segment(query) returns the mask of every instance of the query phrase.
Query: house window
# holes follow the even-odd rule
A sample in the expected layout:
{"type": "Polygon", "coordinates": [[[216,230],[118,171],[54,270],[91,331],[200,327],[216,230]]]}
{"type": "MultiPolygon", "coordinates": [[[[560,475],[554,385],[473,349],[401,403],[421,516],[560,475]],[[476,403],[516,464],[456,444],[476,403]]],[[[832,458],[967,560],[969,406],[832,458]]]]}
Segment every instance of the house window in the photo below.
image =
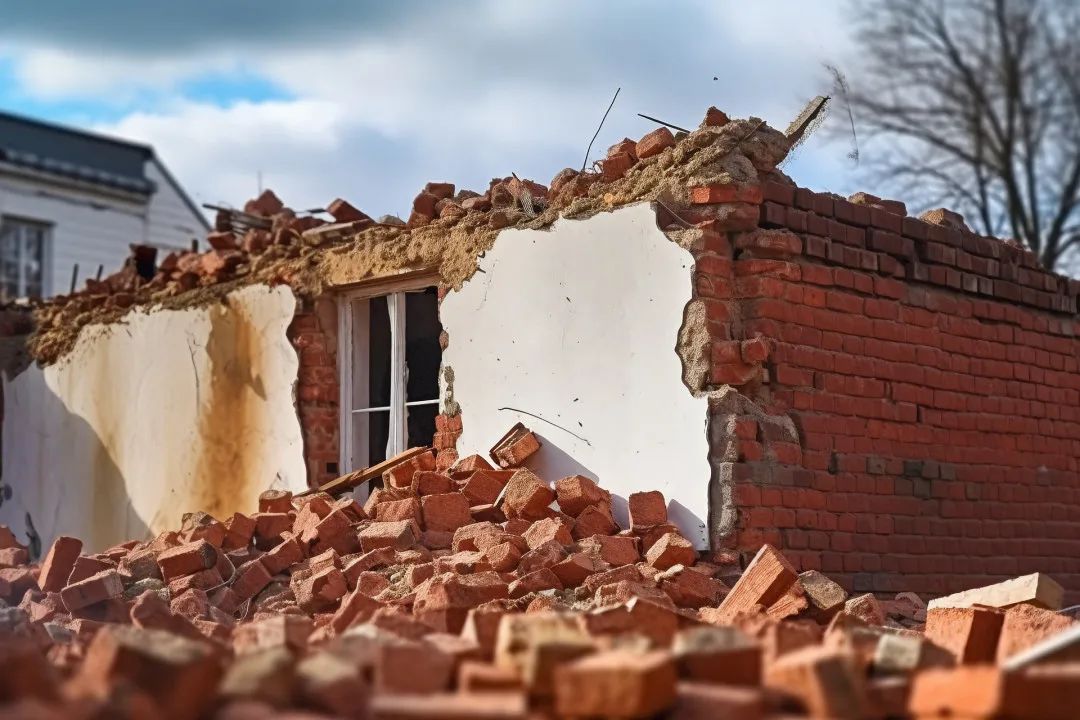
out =
{"type": "Polygon", "coordinates": [[[433,286],[406,287],[379,294],[352,294],[342,298],[339,330],[342,403],[342,464],[340,471],[344,473],[370,466],[412,447],[431,445],[439,403],[438,376],[441,356],[437,290],[433,286]]]}
{"type": "Polygon", "coordinates": [[[46,246],[49,234],[49,225],[12,218],[3,218],[0,222],[0,297],[6,301],[19,298],[41,297],[45,294],[44,281],[44,262],[46,255],[46,246]]]}

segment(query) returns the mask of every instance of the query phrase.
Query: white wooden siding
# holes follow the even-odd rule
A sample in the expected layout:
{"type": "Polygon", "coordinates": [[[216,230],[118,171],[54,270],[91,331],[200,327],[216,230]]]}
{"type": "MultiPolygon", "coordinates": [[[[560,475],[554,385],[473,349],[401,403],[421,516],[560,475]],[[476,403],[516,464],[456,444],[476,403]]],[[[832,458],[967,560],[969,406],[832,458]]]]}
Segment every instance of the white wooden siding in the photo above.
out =
{"type": "Polygon", "coordinates": [[[95,275],[101,263],[104,276],[119,270],[130,253],[129,246],[134,243],[151,243],[164,250],[190,247],[191,238],[204,236],[206,230],[152,160],[147,167],[147,177],[157,184],[157,192],[148,203],[134,194],[128,197],[89,187],[83,188],[45,178],[26,177],[20,172],[10,173],[0,170],[0,216],[11,216],[50,224],[51,231],[46,250],[44,281],[46,295],[69,292],[73,265],[79,264],[78,287],[82,287],[86,277],[95,275]]]}
{"type": "Polygon", "coordinates": [[[17,217],[49,224],[51,228],[45,260],[45,294],[68,293],[73,265],[79,263],[79,288],[87,276],[95,274],[99,263],[104,265],[104,275],[118,270],[129,253],[128,244],[142,242],[145,236],[145,204],[101,195],[93,192],[55,185],[0,173],[0,215],[17,217]]]}
{"type": "Polygon", "coordinates": [[[203,249],[205,249],[205,227],[163,172],[156,161],[152,160],[147,164],[146,177],[157,185],[157,191],[151,199],[149,207],[149,235],[151,243],[161,248],[180,249],[189,248],[192,239],[198,238],[203,249]]]}

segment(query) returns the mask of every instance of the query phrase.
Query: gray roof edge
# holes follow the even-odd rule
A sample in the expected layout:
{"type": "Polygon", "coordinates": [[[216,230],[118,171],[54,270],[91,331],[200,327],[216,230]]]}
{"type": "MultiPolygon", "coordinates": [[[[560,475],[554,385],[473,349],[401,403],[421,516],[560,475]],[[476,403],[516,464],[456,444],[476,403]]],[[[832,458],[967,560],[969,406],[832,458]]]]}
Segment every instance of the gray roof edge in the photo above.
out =
{"type": "Polygon", "coordinates": [[[147,144],[123,139],[94,131],[90,131],[52,122],[0,110],[0,117],[13,121],[71,135],[91,138],[100,141],[124,147],[143,151],[149,158],[154,155],[153,147],[147,144]]]}

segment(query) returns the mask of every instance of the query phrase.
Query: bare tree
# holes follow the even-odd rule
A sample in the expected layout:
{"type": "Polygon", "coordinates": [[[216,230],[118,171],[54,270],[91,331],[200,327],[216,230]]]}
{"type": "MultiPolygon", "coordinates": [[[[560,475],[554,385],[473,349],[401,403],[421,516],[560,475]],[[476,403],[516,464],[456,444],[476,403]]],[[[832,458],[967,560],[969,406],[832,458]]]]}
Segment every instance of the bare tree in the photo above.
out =
{"type": "Polygon", "coordinates": [[[859,61],[851,70],[849,100],[861,137],[870,136],[870,146],[862,153],[884,180],[921,202],[949,207],[963,213],[973,229],[986,234],[1011,236],[1025,243],[1047,268],[1054,268],[1080,241],[1080,49],[1080,3],[1075,0],[865,0],[855,4],[859,61]]]}

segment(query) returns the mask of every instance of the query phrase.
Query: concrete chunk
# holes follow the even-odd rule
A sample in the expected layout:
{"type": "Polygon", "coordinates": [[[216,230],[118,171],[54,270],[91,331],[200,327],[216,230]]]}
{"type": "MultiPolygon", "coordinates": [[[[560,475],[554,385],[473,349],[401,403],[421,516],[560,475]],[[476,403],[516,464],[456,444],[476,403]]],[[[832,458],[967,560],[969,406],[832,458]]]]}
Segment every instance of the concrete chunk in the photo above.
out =
{"type": "Polygon", "coordinates": [[[1046,574],[1034,573],[992,585],[968,590],[931,600],[927,609],[943,607],[970,607],[976,605],[982,605],[990,607],[1008,608],[1020,603],[1025,603],[1051,610],[1061,609],[1064,596],[1064,588],[1046,574]]]}

